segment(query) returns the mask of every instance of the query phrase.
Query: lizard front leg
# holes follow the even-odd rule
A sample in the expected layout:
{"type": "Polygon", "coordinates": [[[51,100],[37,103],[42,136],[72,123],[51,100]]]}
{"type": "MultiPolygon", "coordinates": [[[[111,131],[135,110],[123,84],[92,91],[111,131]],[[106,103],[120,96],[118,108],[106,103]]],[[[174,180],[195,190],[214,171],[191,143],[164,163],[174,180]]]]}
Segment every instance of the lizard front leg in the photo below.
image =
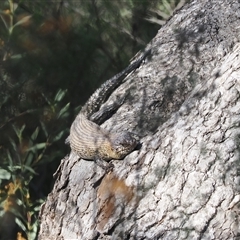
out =
{"type": "Polygon", "coordinates": [[[113,170],[114,166],[112,163],[108,162],[105,161],[100,158],[95,158],[94,161],[96,164],[107,172],[111,172],[113,170]]]}

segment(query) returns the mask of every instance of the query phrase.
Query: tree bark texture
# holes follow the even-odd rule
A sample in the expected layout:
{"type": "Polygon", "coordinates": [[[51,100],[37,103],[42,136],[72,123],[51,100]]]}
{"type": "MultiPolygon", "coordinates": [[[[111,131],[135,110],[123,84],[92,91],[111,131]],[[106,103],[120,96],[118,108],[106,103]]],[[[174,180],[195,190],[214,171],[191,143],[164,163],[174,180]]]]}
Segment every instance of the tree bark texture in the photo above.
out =
{"type": "Polygon", "coordinates": [[[128,76],[123,84],[115,90],[102,107],[109,105],[120,97],[125,97],[124,103],[110,119],[103,123],[102,127],[111,131],[128,130],[140,136],[141,148],[131,153],[123,160],[112,161],[114,168],[112,172],[107,173],[92,161],[79,160],[72,154],[64,159],[54,187],[41,211],[41,227],[38,239],[172,239],[240,239],[239,209],[240,205],[240,55],[240,2],[232,0],[195,0],[183,7],[160,29],[157,35],[147,47],[152,49],[152,55],[136,71],[128,76]]]}

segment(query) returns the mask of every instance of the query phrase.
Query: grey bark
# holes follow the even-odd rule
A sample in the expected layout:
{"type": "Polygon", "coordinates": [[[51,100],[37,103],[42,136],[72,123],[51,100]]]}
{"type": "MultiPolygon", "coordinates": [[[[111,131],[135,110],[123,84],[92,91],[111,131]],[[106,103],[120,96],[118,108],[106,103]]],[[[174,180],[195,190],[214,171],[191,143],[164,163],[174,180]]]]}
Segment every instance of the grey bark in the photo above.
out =
{"type": "Polygon", "coordinates": [[[112,103],[120,96],[126,96],[125,101],[115,114],[102,125],[103,128],[116,131],[127,130],[140,135],[142,145],[140,149],[133,152],[121,161],[112,161],[114,168],[113,172],[107,174],[92,161],[78,160],[74,155],[64,158],[54,187],[41,211],[41,227],[38,239],[187,239],[240,239],[239,215],[240,197],[240,153],[240,34],[240,3],[233,0],[198,0],[186,5],[173,16],[159,31],[147,48],[152,48],[152,56],[138,69],[127,77],[125,82],[114,91],[103,107],[112,103]]]}

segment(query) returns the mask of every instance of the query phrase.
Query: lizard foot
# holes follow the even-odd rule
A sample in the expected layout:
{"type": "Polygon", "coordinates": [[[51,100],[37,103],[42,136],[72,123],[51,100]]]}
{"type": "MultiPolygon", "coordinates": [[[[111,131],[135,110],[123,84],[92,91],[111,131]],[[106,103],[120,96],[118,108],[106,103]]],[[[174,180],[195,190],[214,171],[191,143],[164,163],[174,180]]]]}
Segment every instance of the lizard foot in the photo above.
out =
{"type": "Polygon", "coordinates": [[[98,166],[105,170],[107,173],[112,171],[114,167],[114,166],[113,164],[100,159],[96,159],[95,162],[98,166]]]}

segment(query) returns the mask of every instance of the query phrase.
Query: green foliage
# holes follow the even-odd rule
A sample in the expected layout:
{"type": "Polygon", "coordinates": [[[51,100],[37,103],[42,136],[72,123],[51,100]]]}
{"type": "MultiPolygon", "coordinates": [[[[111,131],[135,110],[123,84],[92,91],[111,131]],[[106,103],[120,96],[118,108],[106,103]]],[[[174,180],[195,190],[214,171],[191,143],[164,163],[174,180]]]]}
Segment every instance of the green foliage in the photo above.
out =
{"type": "MultiPolygon", "coordinates": [[[[30,134],[25,135],[26,125],[20,127],[15,124],[10,125],[13,131],[13,138],[9,138],[9,144],[6,152],[2,152],[2,159],[0,173],[0,184],[2,187],[0,194],[1,203],[0,210],[0,215],[3,219],[9,211],[14,215],[15,222],[24,236],[28,239],[35,239],[37,235],[38,225],[38,221],[37,217],[40,206],[43,202],[43,199],[35,199],[33,202],[30,196],[30,189],[33,178],[41,179],[40,173],[37,172],[40,165],[52,161],[56,158],[53,154],[49,155],[46,152],[49,147],[60,140],[66,131],[59,128],[54,133],[54,135],[49,134],[47,127],[42,120],[42,125],[36,127],[36,129],[30,134]],[[41,138],[44,142],[39,142],[41,138]]],[[[67,91],[59,90],[53,99],[53,101],[48,101],[49,107],[54,112],[64,97],[67,91]]],[[[55,122],[62,121],[68,117],[69,104],[66,104],[56,115],[55,122]]],[[[0,223],[0,233],[4,234],[4,226],[0,223]]]]}
{"type": "Polygon", "coordinates": [[[128,64],[128,60],[148,43],[156,33],[160,26],[172,13],[177,4],[183,1],[175,0],[154,1],[144,0],[102,1],[93,0],[89,1],[48,1],[50,2],[22,0],[18,1],[4,0],[0,2],[0,109],[1,113],[0,122],[0,154],[1,158],[0,169],[0,239],[36,239],[38,228],[38,212],[41,204],[46,196],[50,192],[53,182],[52,175],[57,167],[61,158],[68,153],[69,148],[64,145],[64,140],[67,136],[71,123],[82,105],[90,95],[101,83],[120,71],[128,64]]]}

